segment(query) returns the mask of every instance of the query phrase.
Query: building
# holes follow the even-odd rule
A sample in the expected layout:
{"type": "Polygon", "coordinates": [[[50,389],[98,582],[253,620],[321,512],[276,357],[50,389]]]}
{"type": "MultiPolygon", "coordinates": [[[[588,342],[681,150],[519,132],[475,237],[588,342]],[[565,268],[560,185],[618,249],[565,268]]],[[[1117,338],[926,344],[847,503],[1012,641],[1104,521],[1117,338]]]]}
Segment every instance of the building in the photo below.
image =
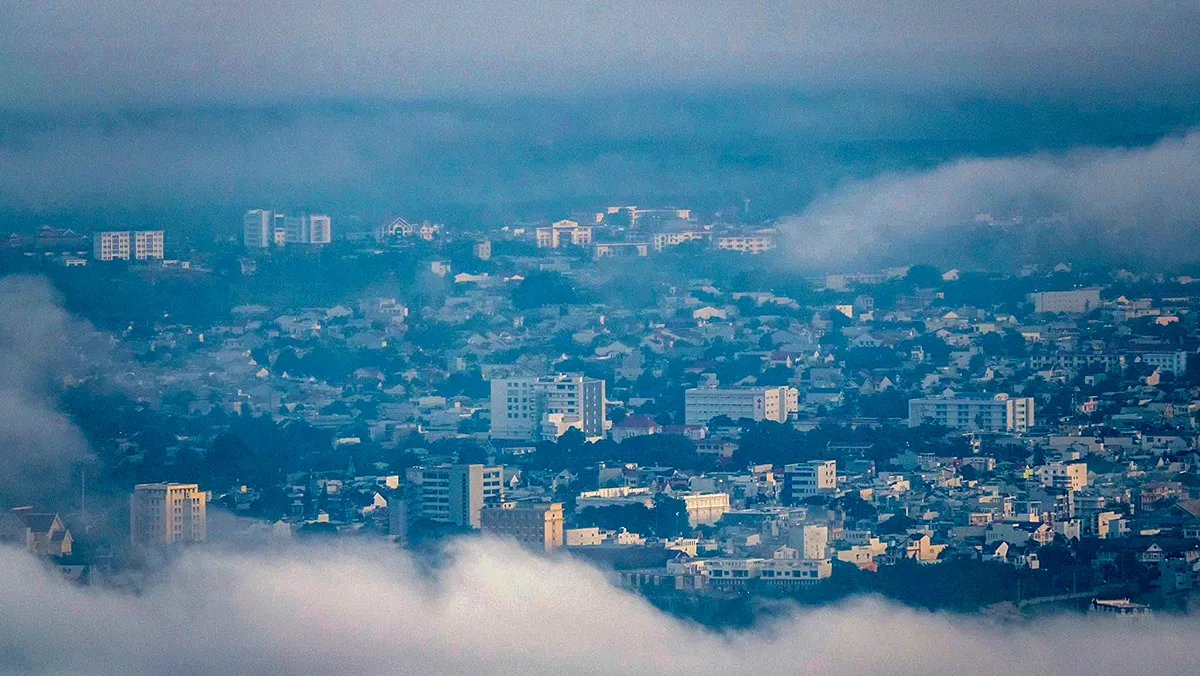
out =
{"type": "Polygon", "coordinates": [[[206,528],[206,493],[199,490],[197,484],[165,483],[137,484],[130,499],[130,531],[132,543],[136,546],[153,546],[203,542],[207,539],[206,528]]]}
{"type": "Polygon", "coordinates": [[[244,216],[243,233],[243,242],[245,247],[251,249],[263,249],[268,248],[274,243],[275,233],[274,215],[272,211],[263,209],[253,209],[247,211],[244,216]]]}
{"type": "Polygon", "coordinates": [[[909,426],[917,426],[927,422],[958,430],[973,431],[996,431],[1022,433],[1027,432],[1034,424],[1034,400],[1029,397],[1010,397],[1005,393],[993,395],[966,395],[913,399],[909,401],[909,426]]]}
{"type": "Polygon", "coordinates": [[[1171,352],[1153,352],[1143,353],[1141,356],[1142,363],[1162,371],[1168,371],[1178,376],[1184,375],[1187,371],[1188,353],[1183,351],[1175,351],[1171,352]]]}
{"type": "Polygon", "coordinates": [[[817,495],[830,495],[836,492],[836,460],[814,460],[808,462],[788,464],[784,468],[784,479],[780,497],[781,502],[786,505],[794,505],[802,503],[806,498],[817,495]]]}
{"type": "Polygon", "coordinates": [[[792,528],[789,534],[789,546],[796,550],[801,558],[808,560],[822,560],[829,559],[829,526],[814,524],[805,524],[792,528]]]}
{"type": "Polygon", "coordinates": [[[572,427],[579,429],[588,438],[604,437],[607,427],[604,380],[585,378],[579,374],[556,374],[542,377],[495,379],[491,380],[491,434],[492,438],[534,440],[541,438],[553,440],[572,427]]]}
{"type": "Polygon", "coordinates": [[[35,513],[32,507],[16,507],[7,514],[0,515],[0,544],[12,544],[22,547],[29,552],[45,556],[68,557],[72,554],[73,537],[57,513],[35,513]]]}
{"type": "Polygon", "coordinates": [[[1066,291],[1037,292],[1029,295],[1029,299],[1034,304],[1036,313],[1052,313],[1085,314],[1099,307],[1101,302],[1100,295],[1100,286],[1066,291]]]}
{"type": "Polygon", "coordinates": [[[146,231],[104,231],[93,233],[93,259],[101,261],[124,260],[160,260],[164,258],[164,232],[160,230],[150,230],[146,231]]]}
{"type": "Polygon", "coordinates": [[[522,503],[507,501],[492,505],[487,505],[481,511],[481,529],[484,534],[513,539],[532,550],[551,551],[564,545],[564,517],[561,503],[522,503]]]}
{"type": "Polygon", "coordinates": [[[676,496],[686,504],[685,505],[690,527],[694,528],[700,525],[713,525],[725,514],[730,511],[730,502],[728,493],[720,492],[698,493],[686,493],[676,496]]]}
{"type": "Polygon", "coordinates": [[[492,253],[492,244],[490,240],[486,239],[474,241],[472,250],[474,255],[477,259],[485,261],[490,260],[492,253]]]}
{"type": "Polygon", "coordinates": [[[712,418],[724,415],[735,421],[746,418],[756,421],[768,420],[786,423],[790,411],[794,411],[798,392],[793,388],[782,386],[776,387],[728,388],[706,387],[688,389],[685,393],[685,425],[706,425],[712,418]]]}
{"type": "Polygon", "coordinates": [[[711,238],[711,232],[703,230],[679,230],[675,231],[661,232],[652,235],[650,241],[655,251],[661,251],[669,247],[676,246],[685,242],[699,240],[705,240],[711,238]]]}
{"type": "Polygon", "coordinates": [[[1040,466],[1036,470],[1041,486],[1077,492],[1088,485],[1087,464],[1082,462],[1070,463],[1055,462],[1040,466]]]}
{"type": "Polygon", "coordinates": [[[289,244],[316,245],[330,244],[331,240],[331,221],[327,215],[303,213],[297,216],[283,216],[284,243],[289,244]]]}
{"type": "Polygon", "coordinates": [[[421,469],[419,474],[421,503],[419,516],[429,520],[477,529],[481,527],[481,511],[485,504],[496,504],[500,502],[503,494],[502,467],[471,464],[467,465],[445,465],[421,469]]]}
{"type": "Polygon", "coordinates": [[[649,245],[647,242],[606,242],[595,244],[593,250],[593,258],[596,260],[613,257],[644,257],[648,255],[649,245]]]}
{"type": "Polygon", "coordinates": [[[763,230],[747,235],[725,235],[716,237],[713,244],[717,249],[742,252],[752,254],[760,254],[773,248],[773,240],[774,230],[763,230]]]}
{"type": "Polygon", "coordinates": [[[592,226],[581,226],[578,222],[571,220],[560,220],[548,226],[535,228],[536,244],[538,248],[560,248],[566,246],[582,247],[592,244],[592,226]]]}

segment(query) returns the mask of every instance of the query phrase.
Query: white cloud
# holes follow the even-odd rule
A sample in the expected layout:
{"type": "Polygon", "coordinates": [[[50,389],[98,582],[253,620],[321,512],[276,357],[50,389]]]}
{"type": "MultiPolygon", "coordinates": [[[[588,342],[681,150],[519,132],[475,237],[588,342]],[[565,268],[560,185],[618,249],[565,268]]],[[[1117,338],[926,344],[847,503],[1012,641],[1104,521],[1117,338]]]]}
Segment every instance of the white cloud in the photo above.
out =
{"type": "Polygon", "coordinates": [[[484,541],[465,543],[453,550],[451,562],[432,578],[420,574],[402,553],[366,546],[297,550],[275,555],[223,553],[208,547],[189,551],[165,577],[136,594],[68,585],[18,550],[0,551],[0,672],[134,674],[190,673],[505,674],[737,674],[770,672],[816,674],[998,674],[1027,673],[1101,675],[1198,673],[1200,657],[1187,648],[1200,638],[1200,624],[1190,617],[1128,622],[1072,617],[1001,626],[966,617],[918,612],[868,600],[803,613],[763,630],[720,635],[671,619],[638,598],[610,587],[599,572],[566,561],[535,558],[504,545],[484,541]]]}

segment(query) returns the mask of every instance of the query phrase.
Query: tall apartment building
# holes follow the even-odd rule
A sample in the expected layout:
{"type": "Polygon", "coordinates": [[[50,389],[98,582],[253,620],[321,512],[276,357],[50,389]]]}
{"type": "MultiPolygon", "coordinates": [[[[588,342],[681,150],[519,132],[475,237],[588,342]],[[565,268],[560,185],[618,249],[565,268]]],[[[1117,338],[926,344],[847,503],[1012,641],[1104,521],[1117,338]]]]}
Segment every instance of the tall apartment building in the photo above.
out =
{"type": "Polygon", "coordinates": [[[705,425],[714,417],[724,415],[736,421],[744,417],[756,421],[768,420],[786,423],[789,413],[797,410],[798,391],[793,388],[780,386],[773,387],[729,388],[705,387],[688,389],[685,393],[685,425],[705,425]]]}
{"type": "Polygon", "coordinates": [[[503,467],[472,464],[468,465],[445,465],[420,469],[420,517],[434,521],[479,529],[481,525],[481,511],[485,504],[499,503],[503,495],[503,467]]]}
{"type": "Polygon", "coordinates": [[[1044,487],[1053,488],[1076,492],[1086,487],[1088,482],[1087,466],[1084,462],[1072,463],[1054,462],[1038,467],[1036,473],[1040,483],[1044,487]]]}
{"type": "Polygon", "coordinates": [[[971,431],[1002,431],[1022,433],[1028,431],[1034,424],[1034,400],[1029,397],[1010,397],[1005,393],[993,395],[962,395],[915,399],[909,400],[909,426],[916,426],[928,422],[958,430],[971,431]]]}
{"type": "Polygon", "coordinates": [[[828,495],[836,492],[836,460],[815,460],[813,461],[785,465],[780,500],[784,505],[794,505],[802,503],[806,498],[817,495],[828,495]]]}
{"type": "Polygon", "coordinates": [[[93,233],[93,259],[101,261],[124,260],[160,260],[164,258],[164,232],[160,230],[148,230],[144,231],[104,231],[93,233]]]}
{"type": "Polygon", "coordinates": [[[267,248],[272,245],[283,246],[289,244],[322,245],[331,243],[331,221],[328,215],[302,213],[298,215],[292,215],[261,209],[255,209],[245,212],[243,226],[243,241],[246,248],[267,248]]]}
{"type": "Polygon", "coordinates": [[[492,438],[534,440],[539,438],[553,440],[573,426],[590,438],[604,436],[607,427],[604,380],[585,378],[579,374],[555,374],[550,376],[497,379],[491,380],[491,434],[492,438]]]}
{"type": "Polygon", "coordinates": [[[132,543],[136,546],[149,546],[201,542],[206,541],[206,493],[199,490],[197,484],[165,483],[137,484],[130,500],[130,530],[132,543]]]}
{"type": "Polygon", "coordinates": [[[561,503],[522,503],[508,501],[486,506],[481,510],[481,529],[483,533],[499,537],[514,539],[524,546],[543,551],[550,551],[562,547],[564,542],[564,524],[563,507],[561,503]]]}
{"type": "Polygon", "coordinates": [[[760,254],[773,248],[774,230],[762,230],[752,234],[742,235],[735,235],[729,234],[715,237],[714,244],[716,249],[735,251],[752,254],[760,254]]]}
{"type": "Polygon", "coordinates": [[[592,226],[581,226],[578,222],[571,220],[561,220],[545,227],[535,228],[536,244],[538,248],[560,248],[568,245],[580,247],[592,244],[592,226]]]}
{"type": "Polygon", "coordinates": [[[274,232],[275,228],[273,211],[261,209],[254,209],[246,212],[244,216],[243,239],[245,248],[269,248],[274,241],[274,232]]]}

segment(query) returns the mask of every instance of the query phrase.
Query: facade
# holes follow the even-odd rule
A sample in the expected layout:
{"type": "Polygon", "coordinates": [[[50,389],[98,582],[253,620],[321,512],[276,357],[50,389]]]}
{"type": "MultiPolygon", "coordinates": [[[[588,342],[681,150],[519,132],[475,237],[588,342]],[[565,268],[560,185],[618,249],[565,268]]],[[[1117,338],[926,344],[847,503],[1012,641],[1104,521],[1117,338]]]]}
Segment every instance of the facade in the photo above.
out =
{"type": "Polygon", "coordinates": [[[756,233],[747,235],[729,235],[719,236],[715,238],[714,244],[717,249],[742,252],[752,254],[760,254],[773,248],[773,231],[761,231],[756,233]]]}
{"type": "Polygon", "coordinates": [[[478,529],[481,525],[481,511],[485,504],[495,504],[500,502],[503,494],[502,467],[473,464],[469,465],[446,465],[420,469],[421,517],[433,521],[478,529]]]}
{"type": "Polygon", "coordinates": [[[105,231],[93,233],[93,259],[101,261],[124,260],[160,260],[164,258],[164,233],[161,229],[147,231],[105,231]]]}
{"type": "Polygon", "coordinates": [[[730,510],[730,502],[728,493],[718,492],[711,493],[686,493],[678,496],[685,504],[690,526],[694,528],[699,525],[713,525],[726,513],[730,510]]]}
{"type": "Polygon", "coordinates": [[[206,538],[206,493],[199,490],[197,484],[155,483],[136,485],[130,500],[130,530],[132,543],[136,546],[152,546],[204,542],[206,538]]]}
{"type": "Polygon", "coordinates": [[[1183,351],[1176,351],[1172,352],[1150,352],[1141,354],[1141,360],[1143,364],[1165,371],[1169,371],[1178,376],[1184,375],[1187,371],[1188,353],[1183,351]]]}
{"type": "Polygon", "coordinates": [[[712,236],[710,232],[702,230],[682,230],[656,233],[651,236],[651,243],[655,251],[661,251],[669,247],[675,246],[689,241],[709,239],[712,236]]]}
{"type": "Polygon", "coordinates": [[[562,503],[521,503],[508,501],[486,506],[481,510],[481,529],[484,534],[513,539],[528,548],[543,551],[551,551],[564,545],[563,512],[562,503]]]}
{"type": "Polygon", "coordinates": [[[249,249],[263,249],[268,248],[275,242],[275,230],[274,215],[272,211],[263,209],[253,209],[246,212],[244,216],[243,233],[243,242],[245,247],[249,249]]]}
{"type": "Polygon", "coordinates": [[[806,498],[817,495],[829,495],[836,492],[836,460],[815,460],[809,462],[789,464],[784,466],[784,478],[780,501],[786,505],[795,505],[803,502],[806,498]]]}
{"type": "Polygon", "coordinates": [[[1037,292],[1029,295],[1037,313],[1052,313],[1085,314],[1099,307],[1101,302],[1099,287],[1093,287],[1066,291],[1037,292]]]}
{"type": "Polygon", "coordinates": [[[498,379],[491,380],[491,434],[492,438],[534,440],[540,438],[553,440],[573,426],[590,438],[603,437],[607,427],[604,380],[586,378],[579,374],[556,374],[551,376],[498,379]]]}
{"type": "Polygon", "coordinates": [[[573,246],[580,247],[590,245],[592,241],[592,226],[581,226],[578,222],[570,220],[560,220],[549,226],[535,228],[536,244],[538,248],[559,248],[567,246],[573,246]]]}
{"type": "Polygon", "coordinates": [[[785,423],[797,394],[795,388],[782,387],[727,388],[705,387],[688,389],[685,393],[685,425],[705,425],[714,417],[724,415],[735,421],[745,417],[755,421],[770,420],[785,423]]]}
{"type": "Polygon", "coordinates": [[[1082,489],[1088,485],[1087,464],[1082,462],[1074,463],[1050,463],[1037,468],[1037,476],[1042,486],[1076,492],[1082,489]]]}
{"type": "Polygon", "coordinates": [[[1034,403],[1031,397],[1009,397],[1006,393],[992,396],[950,396],[909,400],[909,426],[916,426],[929,422],[958,430],[973,431],[995,431],[1024,433],[1034,425],[1034,403]]]}
{"type": "Polygon", "coordinates": [[[44,556],[67,557],[72,554],[73,537],[57,513],[35,513],[32,507],[18,507],[5,514],[0,514],[0,544],[12,544],[22,547],[29,552],[44,556]]]}

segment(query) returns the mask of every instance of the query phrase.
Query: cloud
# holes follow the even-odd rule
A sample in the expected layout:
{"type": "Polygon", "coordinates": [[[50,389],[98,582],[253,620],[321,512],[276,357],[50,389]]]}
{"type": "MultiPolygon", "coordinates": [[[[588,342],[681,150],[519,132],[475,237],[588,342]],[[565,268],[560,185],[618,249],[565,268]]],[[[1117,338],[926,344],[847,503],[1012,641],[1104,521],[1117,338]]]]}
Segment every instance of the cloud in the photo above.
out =
{"type": "MultiPolygon", "coordinates": [[[[90,450],[83,435],[70,418],[57,409],[54,398],[64,376],[72,370],[79,350],[93,332],[89,324],[72,316],[62,307],[55,292],[44,278],[20,276],[0,277],[0,505],[6,500],[23,501],[43,496],[50,487],[70,484],[69,467],[71,463],[90,457],[90,450]]],[[[90,353],[101,362],[102,351],[94,350],[90,353]]]]}
{"type": "Polygon", "coordinates": [[[399,551],[363,546],[297,550],[275,555],[226,553],[209,547],[187,551],[164,577],[133,594],[100,587],[80,588],[64,582],[20,551],[0,549],[0,672],[13,673],[157,674],[166,673],[258,673],[457,674],[479,672],[507,674],[740,674],[771,670],[810,674],[989,674],[1036,673],[1078,675],[1197,673],[1200,657],[1185,647],[1200,639],[1200,624],[1190,618],[1119,622],[1076,617],[1003,627],[967,617],[916,612],[869,599],[801,613],[761,631],[717,635],[672,619],[636,597],[611,587],[597,571],[572,563],[536,558],[501,544],[484,541],[456,545],[447,566],[429,578],[399,551]]]}
{"type": "Polygon", "coordinates": [[[1167,137],[1150,146],[1137,148],[1081,149],[1058,155],[1044,154],[994,159],[963,159],[942,164],[927,172],[890,173],[867,180],[850,182],[816,199],[801,215],[781,222],[791,252],[802,263],[835,267],[856,260],[957,253],[960,258],[971,254],[971,248],[1000,243],[1005,253],[1054,259],[1093,256],[1115,260],[1175,263],[1196,259],[1194,247],[1189,246],[1200,234],[1200,131],[1194,130],[1184,135],[1167,137]]]}
{"type": "Polygon", "coordinates": [[[570,0],[463,0],[452,7],[422,2],[281,0],[251,3],[217,0],[198,5],[180,0],[60,0],[56,2],[0,0],[0,89],[6,92],[5,108],[118,107],[231,102],[251,104],[319,98],[384,99],[592,90],[598,88],[752,85],[885,87],[892,90],[1006,88],[1045,93],[1052,88],[1108,91],[1116,86],[1167,97],[1195,79],[1200,60],[1200,9],[1192,3],[1152,0],[1133,4],[1116,0],[1006,0],[990,3],[955,3],[942,0],[874,1],[773,0],[760,3],[732,3],[721,0],[680,0],[652,3],[623,0],[582,5],[570,0]]]}

